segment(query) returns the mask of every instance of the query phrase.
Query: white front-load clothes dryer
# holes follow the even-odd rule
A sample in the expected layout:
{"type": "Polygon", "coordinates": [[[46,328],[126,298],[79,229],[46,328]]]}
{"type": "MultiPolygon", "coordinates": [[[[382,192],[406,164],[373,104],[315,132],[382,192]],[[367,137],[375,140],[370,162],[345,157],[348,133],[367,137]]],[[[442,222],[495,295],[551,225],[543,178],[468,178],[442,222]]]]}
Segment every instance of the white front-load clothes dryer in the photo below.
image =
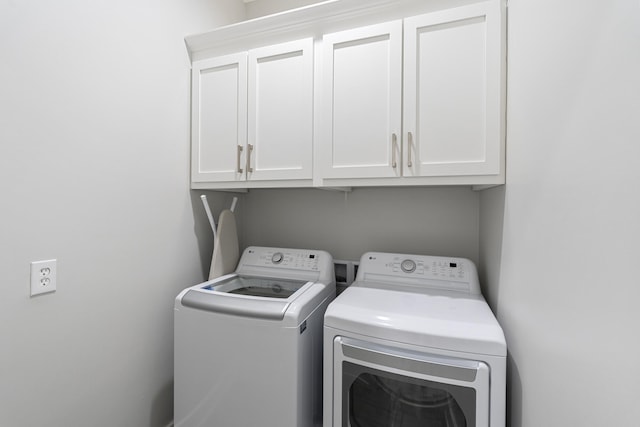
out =
{"type": "Polygon", "coordinates": [[[322,424],[322,345],[323,315],[328,305],[335,297],[335,282],[332,256],[325,251],[275,248],[249,247],[244,252],[234,273],[185,289],[176,297],[174,309],[174,423],[176,427],[309,427],[322,424]]]}
{"type": "Polygon", "coordinates": [[[331,303],[325,314],[324,355],[324,427],[505,427],[506,344],[503,332],[492,312],[481,295],[475,266],[469,259],[380,253],[364,254],[361,259],[356,281],[331,303]]]}

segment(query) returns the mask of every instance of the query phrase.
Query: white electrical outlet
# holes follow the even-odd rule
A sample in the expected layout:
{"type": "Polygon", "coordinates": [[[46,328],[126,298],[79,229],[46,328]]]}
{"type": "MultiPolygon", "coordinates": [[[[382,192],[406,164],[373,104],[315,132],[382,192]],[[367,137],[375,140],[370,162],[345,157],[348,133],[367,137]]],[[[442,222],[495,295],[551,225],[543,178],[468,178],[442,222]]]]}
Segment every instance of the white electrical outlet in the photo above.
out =
{"type": "Polygon", "coordinates": [[[51,260],[37,261],[31,262],[31,296],[45,293],[54,292],[56,291],[57,263],[56,258],[51,260]]]}

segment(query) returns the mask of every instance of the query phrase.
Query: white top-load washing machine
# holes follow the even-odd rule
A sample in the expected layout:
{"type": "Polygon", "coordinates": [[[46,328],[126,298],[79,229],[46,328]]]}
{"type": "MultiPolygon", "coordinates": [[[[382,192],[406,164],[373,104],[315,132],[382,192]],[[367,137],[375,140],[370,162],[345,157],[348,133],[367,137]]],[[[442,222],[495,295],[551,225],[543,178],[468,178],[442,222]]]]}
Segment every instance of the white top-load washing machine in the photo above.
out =
{"type": "Polygon", "coordinates": [[[427,426],[450,427],[505,427],[506,344],[502,329],[481,294],[475,266],[469,259],[380,253],[367,253],[361,259],[356,281],[331,303],[325,314],[324,349],[324,427],[410,427],[427,426]]]}
{"type": "Polygon", "coordinates": [[[176,427],[311,427],[322,422],[322,343],[323,315],[330,301],[335,298],[335,282],[332,257],[329,253],[318,250],[248,247],[239,262],[236,272],[183,290],[175,299],[174,334],[175,343],[174,376],[174,422],[176,427]]]}

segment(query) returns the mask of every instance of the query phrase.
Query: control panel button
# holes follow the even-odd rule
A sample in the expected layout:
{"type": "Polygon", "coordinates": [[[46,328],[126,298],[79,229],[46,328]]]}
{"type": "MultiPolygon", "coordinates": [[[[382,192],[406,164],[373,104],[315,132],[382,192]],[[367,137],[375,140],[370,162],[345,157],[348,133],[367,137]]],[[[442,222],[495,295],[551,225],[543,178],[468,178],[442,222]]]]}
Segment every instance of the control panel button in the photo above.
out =
{"type": "Polygon", "coordinates": [[[408,259],[401,262],[401,269],[406,273],[410,273],[414,272],[416,268],[416,263],[412,260],[408,259]]]}
{"type": "Polygon", "coordinates": [[[275,264],[277,264],[283,261],[284,256],[283,255],[281,252],[277,252],[272,255],[271,261],[275,264]]]}

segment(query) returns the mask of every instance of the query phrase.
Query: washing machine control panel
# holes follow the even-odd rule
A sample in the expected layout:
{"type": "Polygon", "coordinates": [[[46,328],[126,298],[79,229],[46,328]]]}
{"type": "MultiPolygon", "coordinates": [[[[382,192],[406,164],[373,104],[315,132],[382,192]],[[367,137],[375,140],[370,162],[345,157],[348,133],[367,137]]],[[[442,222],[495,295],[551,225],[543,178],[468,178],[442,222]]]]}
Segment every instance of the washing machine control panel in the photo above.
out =
{"type": "Polygon", "coordinates": [[[247,249],[243,254],[239,267],[246,266],[262,267],[276,269],[290,269],[310,271],[317,271],[325,266],[327,262],[327,256],[326,252],[322,251],[294,249],[264,248],[253,247],[247,249]]]}
{"type": "Polygon", "coordinates": [[[281,266],[287,268],[291,268],[309,270],[318,270],[318,256],[315,252],[299,251],[277,251],[272,253],[266,253],[260,257],[261,264],[268,266],[281,266]]]}
{"type": "Polygon", "coordinates": [[[448,288],[456,290],[473,290],[479,292],[479,287],[476,268],[472,261],[462,258],[413,255],[381,253],[368,253],[362,256],[356,280],[364,280],[383,281],[389,283],[403,283],[429,287],[448,288]]]}

